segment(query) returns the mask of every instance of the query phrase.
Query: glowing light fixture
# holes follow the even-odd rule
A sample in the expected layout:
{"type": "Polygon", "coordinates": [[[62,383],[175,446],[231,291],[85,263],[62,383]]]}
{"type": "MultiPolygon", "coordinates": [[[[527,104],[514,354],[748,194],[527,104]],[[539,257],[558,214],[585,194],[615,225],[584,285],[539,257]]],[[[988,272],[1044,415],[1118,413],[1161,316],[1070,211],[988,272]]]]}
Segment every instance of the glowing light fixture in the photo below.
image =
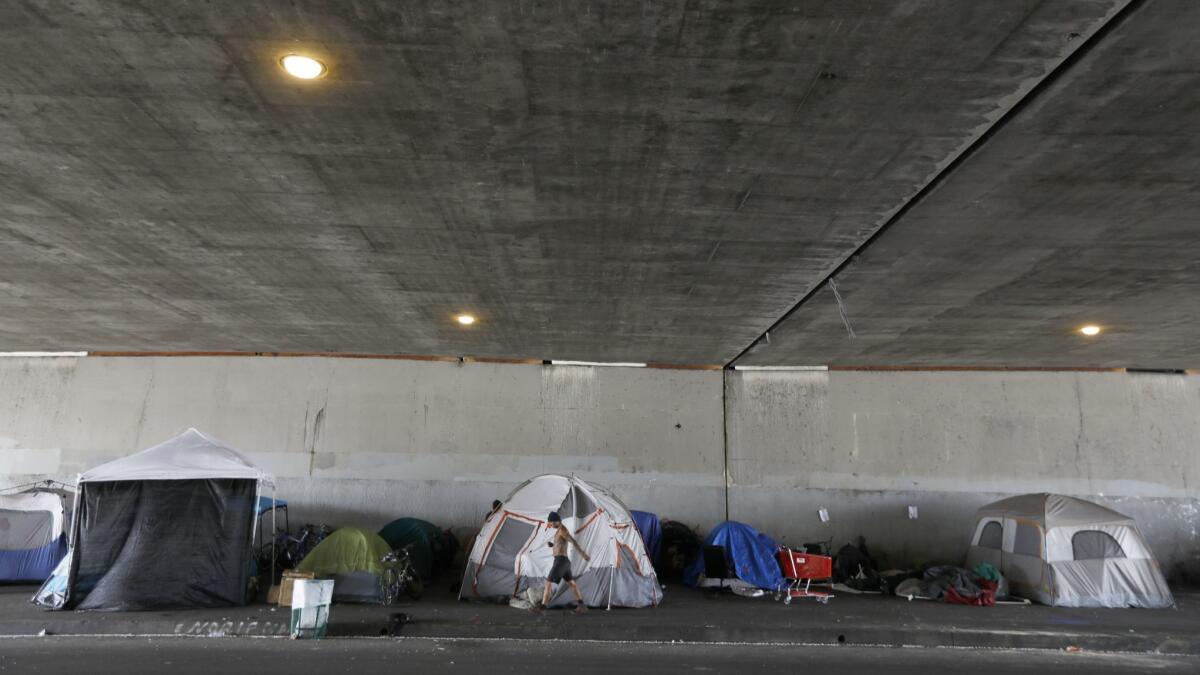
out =
{"type": "Polygon", "coordinates": [[[461,314],[455,317],[455,319],[459,324],[466,326],[474,324],[476,322],[476,318],[472,315],[468,314],[461,314]]]}
{"type": "Polygon", "coordinates": [[[1100,326],[1094,325],[1087,325],[1080,328],[1079,331],[1082,334],[1089,337],[1098,335],[1102,330],[1100,326]]]}
{"type": "Polygon", "coordinates": [[[325,75],[327,71],[325,64],[313,58],[296,54],[290,54],[285,56],[280,60],[280,64],[286,72],[295,77],[301,79],[314,79],[325,75]]]}
{"type": "Polygon", "coordinates": [[[63,351],[59,352],[51,351],[12,351],[10,352],[0,352],[0,357],[14,357],[18,358],[39,357],[48,357],[52,358],[67,357],[85,357],[89,353],[85,351],[63,351]]]}
{"type": "Polygon", "coordinates": [[[647,363],[631,362],[598,362],[570,360],[550,360],[551,365],[562,366],[577,366],[600,367],[627,367],[642,368],[646,367],[647,363]]]}

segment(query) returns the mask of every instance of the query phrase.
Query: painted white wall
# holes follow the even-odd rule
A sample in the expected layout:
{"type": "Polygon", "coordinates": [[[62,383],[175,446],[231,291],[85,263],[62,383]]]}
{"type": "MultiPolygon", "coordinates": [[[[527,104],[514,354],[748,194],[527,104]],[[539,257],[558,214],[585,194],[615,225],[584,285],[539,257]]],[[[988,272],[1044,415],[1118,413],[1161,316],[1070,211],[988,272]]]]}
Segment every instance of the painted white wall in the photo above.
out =
{"type": "Polygon", "coordinates": [[[837,547],[862,533],[873,547],[901,560],[961,559],[976,506],[1010,494],[1047,490],[1093,498],[1139,519],[1155,552],[1167,567],[1200,556],[1200,377],[1119,373],[698,371],[319,358],[190,357],[0,359],[0,486],[51,477],[68,480],[82,470],[160,442],[192,425],[235,445],[277,476],[279,495],[292,501],[293,525],[307,521],[375,527],[404,514],[451,526],[473,527],[491,502],[534,474],[572,471],[613,488],[631,507],[651,510],[706,529],[729,515],[793,544],[831,538],[837,547]],[[907,505],[918,506],[919,520],[907,519],[907,505]],[[821,507],[831,511],[829,524],[816,518],[821,507]]]}
{"type": "Polygon", "coordinates": [[[862,534],[870,544],[902,560],[961,559],[977,507],[1004,496],[1032,492],[1059,492],[1093,499],[1138,518],[1158,557],[1169,566],[1200,554],[1200,484],[1200,378],[1176,375],[1105,372],[1030,372],[734,371],[727,376],[731,516],[795,543],[833,538],[838,546],[862,534]],[[918,520],[907,519],[908,505],[918,506],[918,520]],[[818,520],[821,507],[830,511],[829,523],[818,520]]]}
{"type": "Polygon", "coordinates": [[[0,359],[0,485],[51,477],[68,480],[87,468],[155,444],[194,426],[233,445],[276,476],[279,496],[291,500],[293,524],[307,520],[376,527],[402,515],[422,517],[443,525],[473,526],[491,503],[534,474],[571,471],[614,489],[631,507],[687,515],[688,522],[709,527],[724,516],[721,372],[321,358],[196,357],[0,359]]]}

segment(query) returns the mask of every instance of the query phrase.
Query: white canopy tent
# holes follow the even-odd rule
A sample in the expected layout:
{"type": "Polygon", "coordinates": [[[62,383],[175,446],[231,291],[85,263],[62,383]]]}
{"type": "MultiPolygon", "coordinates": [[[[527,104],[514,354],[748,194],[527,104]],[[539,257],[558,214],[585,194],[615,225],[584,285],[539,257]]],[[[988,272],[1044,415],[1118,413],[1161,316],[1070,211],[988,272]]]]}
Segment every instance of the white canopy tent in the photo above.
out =
{"type": "Polygon", "coordinates": [[[183,434],[136,453],[90,469],[79,476],[78,483],[113,481],[154,480],[180,480],[218,478],[255,480],[273,486],[273,478],[256,466],[231,446],[194,428],[189,428],[183,434]]]}
{"type": "Polygon", "coordinates": [[[251,565],[259,493],[263,486],[273,486],[273,479],[232,447],[193,428],[179,436],[132,455],[98,466],[80,475],[69,553],[35,597],[35,602],[51,608],[122,609],[242,605],[251,565]]]}

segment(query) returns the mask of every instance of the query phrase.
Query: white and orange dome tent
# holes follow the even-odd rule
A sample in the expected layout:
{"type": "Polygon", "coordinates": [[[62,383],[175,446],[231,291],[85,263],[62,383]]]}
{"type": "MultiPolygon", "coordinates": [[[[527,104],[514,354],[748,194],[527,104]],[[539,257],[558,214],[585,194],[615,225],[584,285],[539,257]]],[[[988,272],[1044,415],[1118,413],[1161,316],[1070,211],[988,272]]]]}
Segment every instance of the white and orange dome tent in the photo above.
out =
{"type": "MultiPolygon", "coordinates": [[[[513,491],[496,511],[489,515],[472,547],[460,592],[460,598],[497,598],[515,597],[529,588],[540,589],[554,561],[549,543],[554,533],[545,525],[549,512],[558,512],[564,525],[592,559],[588,562],[572,547],[568,547],[572,570],[586,604],[592,607],[644,607],[657,605],[662,600],[662,591],[640,535],[627,508],[609,491],[576,477],[550,474],[532,478],[513,491]]],[[[551,600],[551,607],[575,601],[566,584],[560,584],[551,600]]]]}

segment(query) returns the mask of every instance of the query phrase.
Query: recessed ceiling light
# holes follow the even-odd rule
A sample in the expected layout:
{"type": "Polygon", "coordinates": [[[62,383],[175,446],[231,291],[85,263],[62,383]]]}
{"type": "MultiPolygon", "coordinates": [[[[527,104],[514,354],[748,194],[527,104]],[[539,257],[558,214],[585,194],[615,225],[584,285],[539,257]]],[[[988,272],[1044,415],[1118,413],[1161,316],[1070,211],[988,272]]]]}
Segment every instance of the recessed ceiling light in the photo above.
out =
{"type": "Polygon", "coordinates": [[[327,71],[326,66],[321,62],[313,58],[296,54],[290,54],[285,56],[280,60],[280,64],[286,72],[295,77],[301,79],[314,79],[323,76],[327,71]]]}
{"type": "Polygon", "coordinates": [[[471,325],[475,323],[476,319],[473,315],[467,314],[461,314],[456,316],[455,320],[459,323],[463,325],[471,325]]]}
{"type": "Polygon", "coordinates": [[[1098,335],[1101,331],[1101,327],[1096,325],[1087,325],[1080,328],[1079,332],[1086,336],[1094,336],[1098,335]]]}
{"type": "Polygon", "coordinates": [[[562,366],[577,366],[600,367],[629,367],[644,368],[648,364],[637,362],[598,362],[570,360],[550,360],[551,365],[562,366]]]}

